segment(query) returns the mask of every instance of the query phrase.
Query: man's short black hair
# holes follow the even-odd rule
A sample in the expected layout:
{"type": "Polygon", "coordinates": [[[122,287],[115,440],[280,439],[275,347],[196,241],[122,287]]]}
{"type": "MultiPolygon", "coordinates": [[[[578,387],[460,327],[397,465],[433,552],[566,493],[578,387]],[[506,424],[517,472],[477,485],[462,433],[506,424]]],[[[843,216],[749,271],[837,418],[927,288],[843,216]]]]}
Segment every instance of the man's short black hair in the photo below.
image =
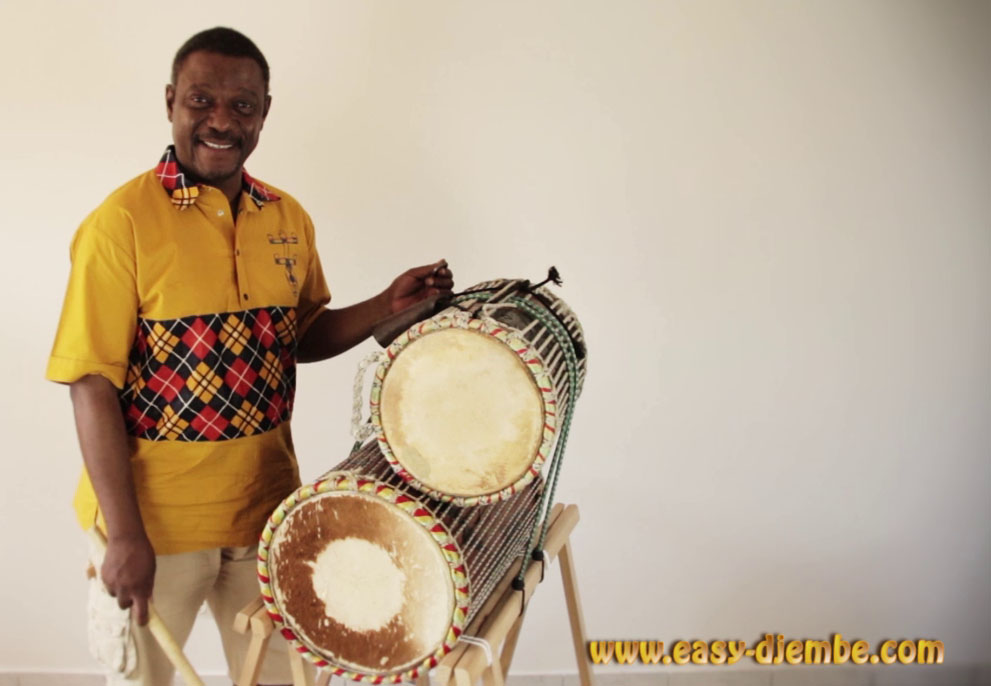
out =
{"type": "Polygon", "coordinates": [[[260,66],[267,92],[270,74],[267,61],[262,53],[252,40],[234,29],[223,27],[216,27],[198,33],[187,40],[178,50],[173,61],[171,78],[172,84],[176,84],[178,74],[186,58],[193,52],[202,51],[215,53],[233,57],[247,57],[253,59],[260,66]]]}

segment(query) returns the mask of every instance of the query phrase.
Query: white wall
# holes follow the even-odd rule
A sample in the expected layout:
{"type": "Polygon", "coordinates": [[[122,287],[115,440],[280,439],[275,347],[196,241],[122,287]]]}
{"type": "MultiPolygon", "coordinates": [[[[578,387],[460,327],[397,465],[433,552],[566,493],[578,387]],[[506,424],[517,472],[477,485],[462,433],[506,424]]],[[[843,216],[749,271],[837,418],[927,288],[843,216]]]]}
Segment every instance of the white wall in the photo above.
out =
{"type": "MultiPolygon", "coordinates": [[[[566,278],[562,294],[582,317],[590,344],[590,372],[572,436],[559,497],[583,508],[575,545],[589,634],[598,638],[746,638],[771,630],[793,637],[940,638],[952,663],[984,662],[991,633],[991,57],[991,15],[986,1],[771,1],[305,2],[124,3],[0,3],[0,182],[4,239],[1,415],[6,439],[0,477],[9,556],[0,570],[6,641],[0,642],[0,670],[91,670],[83,632],[83,542],[68,507],[79,465],[66,390],[41,380],[67,276],[69,238],[80,220],[111,190],[154,163],[170,137],[162,97],[173,52],[188,35],[215,24],[234,25],[256,40],[272,63],[273,109],[248,170],[297,195],[317,222],[324,265],[339,305],[370,295],[405,267],[447,256],[461,286],[497,276],[537,276],[554,263],[566,278]]],[[[295,431],[304,478],[313,478],[345,457],[352,371],[369,346],[301,372],[295,431]]],[[[535,599],[515,668],[524,672],[574,671],[557,581],[535,599]]],[[[203,626],[190,653],[204,672],[222,668],[217,642],[203,626]]]]}

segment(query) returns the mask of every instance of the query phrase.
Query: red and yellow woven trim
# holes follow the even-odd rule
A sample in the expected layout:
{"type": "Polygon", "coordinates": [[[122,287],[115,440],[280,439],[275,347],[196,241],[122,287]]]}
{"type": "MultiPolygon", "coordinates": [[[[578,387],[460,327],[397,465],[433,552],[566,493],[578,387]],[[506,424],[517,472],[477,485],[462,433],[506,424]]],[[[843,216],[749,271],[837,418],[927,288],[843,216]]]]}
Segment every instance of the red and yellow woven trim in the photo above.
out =
{"type": "Polygon", "coordinates": [[[419,501],[380,481],[351,472],[330,472],[317,482],[301,487],[283,501],[270,517],[260,537],[257,566],[262,598],[269,616],[281,628],[280,632],[295,650],[319,668],[331,670],[332,674],[350,680],[377,684],[415,681],[423,671],[435,667],[443,657],[451,651],[463,632],[469,611],[470,596],[468,572],[459,546],[441,522],[419,501]],[[444,640],[437,650],[417,666],[399,673],[360,672],[336,665],[317,648],[307,645],[286,622],[274,596],[268,562],[270,550],[276,531],[293,509],[312,498],[335,492],[354,492],[375,496],[405,512],[418,524],[426,529],[441,550],[450,570],[455,602],[451,622],[444,640]]]}
{"type": "Polygon", "coordinates": [[[553,383],[536,351],[513,330],[493,320],[443,314],[415,325],[395,339],[386,350],[386,357],[376,370],[370,394],[370,417],[381,451],[395,472],[413,486],[434,498],[464,507],[487,504],[511,498],[540,474],[543,465],[551,451],[557,429],[556,398],[553,383]],[[434,332],[454,328],[465,329],[494,337],[516,353],[530,373],[540,392],[544,415],[544,424],[541,443],[529,468],[516,482],[496,492],[475,496],[459,496],[441,492],[418,480],[397,458],[389,444],[383,428],[380,408],[382,387],[392,363],[402,350],[417,339],[434,332]]]}

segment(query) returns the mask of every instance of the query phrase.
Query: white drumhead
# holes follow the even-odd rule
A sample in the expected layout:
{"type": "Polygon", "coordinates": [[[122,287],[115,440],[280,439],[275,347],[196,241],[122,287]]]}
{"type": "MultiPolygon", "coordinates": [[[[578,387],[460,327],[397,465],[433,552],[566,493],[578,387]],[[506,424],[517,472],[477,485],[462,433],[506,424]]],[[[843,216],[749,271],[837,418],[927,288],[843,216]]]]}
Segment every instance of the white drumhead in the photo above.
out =
{"type": "Polygon", "coordinates": [[[395,459],[416,479],[431,489],[450,495],[469,497],[495,493],[521,480],[533,462],[542,441],[545,419],[541,393],[528,369],[516,352],[491,335],[459,328],[443,328],[414,339],[397,355],[383,381],[380,405],[382,430],[395,459]]]}
{"type": "Polygon", "coordinates": [[[269,560],[274,598],[287,625],[315,651],[336,663],[362,672],[393,673],[414,667],[435,652],[445,642],[452,620],[455,600],[450,566],[430,533],[401,509],[375,496],[351,491],[337,491],[315,496],[294,508],[273,535],[269,560]]]}

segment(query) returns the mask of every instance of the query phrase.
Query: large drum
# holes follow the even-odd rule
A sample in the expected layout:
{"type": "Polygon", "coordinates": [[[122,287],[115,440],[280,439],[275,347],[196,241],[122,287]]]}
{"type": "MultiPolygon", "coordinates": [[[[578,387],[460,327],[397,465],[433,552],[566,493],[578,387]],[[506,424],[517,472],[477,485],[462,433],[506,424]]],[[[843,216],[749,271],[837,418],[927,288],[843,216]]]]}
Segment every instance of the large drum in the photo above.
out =
{"type": "Polygon", "coordinates": [[[512,499],[479,508],[464,508],[424,497],[394,472],[373,440],[314,483],[300,488],[274,511],[264,531],[259,549],[259,574],[266,610],[296,648],[317,665],[333,669],[335,674],[376,683],[411,681],[449,652],[514,560],[524,553],[539,510],[542,481],[537,479],[512,499]]]}
{"type": "Polygon", "coordinates": [[[465,506],[484,504],[511,497],[535,478],[552,451],[559,424],[559,414],[580,392],[586,371],[584,331],[571,309],[548,289],[531,287],[528,281],[502,280],[481,283],[455,298],[453,306],[405,331],[382,354],[370,395],[371,425],[387,460],[401,477],[434,498],[465,506]]]}

